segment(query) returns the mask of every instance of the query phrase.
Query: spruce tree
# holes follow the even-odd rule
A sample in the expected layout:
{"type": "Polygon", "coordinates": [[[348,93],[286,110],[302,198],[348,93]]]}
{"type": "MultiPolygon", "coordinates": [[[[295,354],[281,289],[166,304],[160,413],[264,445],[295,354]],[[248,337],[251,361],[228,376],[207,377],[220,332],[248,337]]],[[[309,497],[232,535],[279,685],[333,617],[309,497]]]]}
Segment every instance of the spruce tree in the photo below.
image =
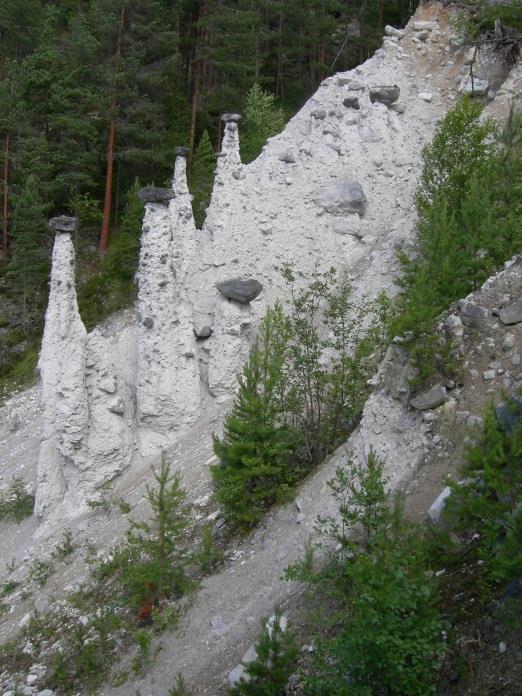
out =
{"type": "Polygon", "coordinates": [[[296,437],[292,430],[282,423],[280,391],[285,378],[284,372],[288,337],[286,322],[280,306],[276,306],[273,310],[269,310],[262,324],[260,338],[253,346],[239,382],[239,393],[231,413],[226,420],[223,439],[214,436],[214,450],[220,461],[212,470],[217,498],[221,505],[225,516],[232,524],[245,529],[257,522],[269,505],[284,497],[295,477],[291,464],[291,455],[296,437]]]}
{"type": "Polygon", "coordinates": [[[46,293],[46,282],[48,277],[49,267],[46,233],[46,207],[40,193],[36,176],[30,175],[21,189],[14,197],[14,231],[11,257],[8,267],[7,276],[10,292],[18,298],[19,302],[21,324],[24,331],[29,331],[40,326],[42,317],[41,313],[46,293]]]}
{"type": "Polygon", "coordinates": [[[285,121],[283,110],[275,104],[275,95],[263,90],[259,84],[255,83],[246,95],[245,106],[244,127],[241,131],[241,154],[243,162],[248,163],[257,157],[268,138],[278,133],[283,129],[285,121]]]}
{"type": "Polygon", "coordinates": [[[213,148],[207,130],[205,130],[202,135],[197,148],[195,152],[189,179],[189,187],[193,196],[193,209],[196,226],[201,229],[205,219],[206,209],[209,205],[210,199],[212,193],[216,160],[213,148]]]}

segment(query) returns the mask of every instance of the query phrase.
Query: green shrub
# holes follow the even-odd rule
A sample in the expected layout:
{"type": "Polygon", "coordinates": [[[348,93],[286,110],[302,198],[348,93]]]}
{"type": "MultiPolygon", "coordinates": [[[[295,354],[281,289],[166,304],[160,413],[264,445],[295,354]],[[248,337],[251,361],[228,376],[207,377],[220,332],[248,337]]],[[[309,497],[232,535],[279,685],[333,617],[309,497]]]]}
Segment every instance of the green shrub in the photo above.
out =
{"type": "Polygon", "coordinates": [[[34,508],[34,496],[26,492],[25,484],[22,478],[14,477],[7,489],[0,491],[0,520],[12,520],[19,523],[24,519],[32,515],[34,508]]]}
{"type": "Polygon", "coordinates": [[[284,631],[281,624],[281,612],[277,610],[273,620],[268,627],[264,618],[263,623],[264,629],[260,640],[256,645],[256,659],[244,665],[247,679],[243,679],[235,686],[228,690],[228,696],[279,696],[284,693],[288,680],[296,665],[299,652],[294,634],[288,626],[284,631]]]}
{"type": "Polygon", "coordinates": [[[510,578],[519,566],[522,549],[520,545],[520,507],[522,503],[522,425],[505,432],[497,420],[494,408],[491,404],[485,412],[483,429],[477,444],[468,447],[465,464],[462,469],[463,483],[450,482],[452,493],[446,505],[445,518],[452,529],[459,533],[474,548],[477,555],[484,563],[484,568],[491,578],[499,577],[510,578]],[[479,542],[471,541],[474,534],[479,534],[479,542]]]}
{"type": "Polygon", "coordinates": [[[435,372],[452,373],[456,368],[454,351],[449,341],[437,335],[433,327],[437,318],[451,303],[477,289],[492,272],[508,258],[522,249],[522,206],[520,202],[522,161],[521,134],[522,117],[513,112],[503,132],[492,142],[493,122],[480,120],[481,106],[464,97],[446,116],[432,141],[423,151],[424,166],[416,196],[418,218],[416,255],[412,258],[401,252],[399,257],[403,267],[403,276],[400,282],[403,291],[398,299],[390,333],[402,335],[410,331],[414,340],[408,344],[413,363],[419,372],[419,383],[427,382],[435,372]]]}
{"type": "Polygon", "coordinates": [[[211,469],[215,485],[217,498],[227,519],[233,524],[244,528],[256,523],[269,505],[285,497],[296,477],[292,465],[291,458],[297,435],[282,422],[280,394],[282,384],[289,336],[281,307],[277,304],[274,309],[268,311],[260,329],[260,339],[254,344],[240,380],[239,393],[231,413],[226,419],[223,439],[214,436],[214,451],[221,461],[211,469]]]}
{"type": "Polygon", "coordinates": [[[246,95],[244,119],[242,123],[241,134],[241,156],[243,162],[249,163],[259,155],[268,138],[272,137],[283,130],[285,123],[284,111],[276,105],[275,96],[269,92],[263,90],[259,84],[255,83],[246,95]]]}
{"type": "Polygon", "coordinates": [[[322,628],[327,637],[321,640],[310,671],[305,677],[306,693],[318,695],[367,694],[413,695],[434,694],[437,658],[443,653],[442,626],[436,607],[436,586],[427,571],[426,551],[418,531],[403,520],[400,505],[391,508],[382,475],[383,463],[371,452],[367,460],[368,469],[358,466],[349,471],[338,470],[336,476],[329,484],[339,507],[339,521],[332,518],[318,519],[318,526],[324,540],[335,549],[328,564],[319,571],[315,570],[310,552],[305,560],[290,567],[286,572],[289,579],[309,581],[313,595],[321,599],[322,613],[314,618],[314,623],[322,628]],[[361,537],[353,536],[358,530],[361,537]]]}

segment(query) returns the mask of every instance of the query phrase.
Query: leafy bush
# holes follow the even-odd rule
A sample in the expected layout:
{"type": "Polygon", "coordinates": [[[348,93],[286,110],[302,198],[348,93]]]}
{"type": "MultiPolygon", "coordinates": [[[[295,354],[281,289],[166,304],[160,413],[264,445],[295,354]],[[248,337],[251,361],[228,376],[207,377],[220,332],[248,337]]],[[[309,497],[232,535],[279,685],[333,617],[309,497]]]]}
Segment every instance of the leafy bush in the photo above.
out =
{"type": "Polygon", "coordinates": [[[287,578],[309,581],[313,594],[321,594],[323,612],[314,622],[327,629],[328,637],[321,641],[310,673],[305,676],[306,693],[319,695],[336,694],[378,694],[415,695],[435,693],[435,671],[437,659],[443,651],[441,623],[435,604],[436,588],[428,574],[425,549],[418,531],[403,520],[400,505],[391,509],[382,474],[383,463],[371,452],[367,460],[368,470],[358,466],[348,471],[338,470],[335,478],[329,483],[339,507],[340,522],[330,518],[318,520],[318,527],[325,541],[336,546],[330,561],[322,570],[315,571],[311,556],[287,570],[287,578]],[[351,537],[358,527],[362,533],[361,543],[351,537]]]}
{"type": "Polygon", "coordinates": [[[24,519],[32,515],[34,508],[34,495],[27,493],[23,479],[15,476],[7,489],[0,491],[0,520],[12,520],[19,523],[24,519]]]}
{"type": "Polygon", "coordinates": [[[285,498],[292,486],[342,442],[357,424],[369,388],[367,382],[377,360],[388,303],[384,298],[358,306],[349,301],[349,286],[345,283],[337,284],[334,271],[315,275],[314,280],[302,290],[297,290],[294,283],[304,277],[288,268],[284,270],[285,279],[292,287],[292,302],[287,316],[279,305],[268,311],[261,325],[259,338],[252,350],[240,381],[239,394],[226,421],[223,438],[214,437],[214,450],[221,462],[211,468],[217,496],[226,517],[236,526],[246,528],[256,523],[268,506],[285,498]],[[374,327],[362,338],[363,324],[372,315],[374,327]]]}
{"type": "Polygon", "coordinates": [[[245,664],[246,679],[242,679],[238,684],[228,690],[229,696],[279,696],[283,694],[289,678],[295,667],[299,653],[294,634],[288,626],[283,630],[281,612],[277,609],[273,621],[266,625],[266,619],[263,620],[264,629],[260,640],[256,645],[256,659],[251,662],[245,664]]]}

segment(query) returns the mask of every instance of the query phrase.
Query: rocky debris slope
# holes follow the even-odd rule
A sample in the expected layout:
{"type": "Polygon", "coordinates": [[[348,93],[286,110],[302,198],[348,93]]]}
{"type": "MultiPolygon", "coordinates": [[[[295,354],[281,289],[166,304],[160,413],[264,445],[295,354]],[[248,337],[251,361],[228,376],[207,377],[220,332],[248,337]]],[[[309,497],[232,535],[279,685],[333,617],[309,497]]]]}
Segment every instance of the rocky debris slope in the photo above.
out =
{"type": "MultiPolygon", "coordinates": [[[[113,481],[112,499],[127,498],[138,512],[143,509],[144,485],[161,446],[181,470],[191,500],[210,500],[211,431],[219,431],[226,407],[234,393],[236,377],[266,305],[286,292],[273,265],[294,261],[304,272],[336,266],[350,278],[356,298],[374,297],[382,288],[393,294],[397,249],[411,247],[415,225],[411,204],[420,168],[421,149],[454,99],[466,70],[463,49],[453,46],[446,11],[438,5],[422,6],[405,32],[389,32],[376,56],[357,69],[329,78],[281,134],[270,141],[259,159],[246,167],[238,160],[237,117],[227,118],[223,152],[205,230],[195,233],[184,171],[184,153],[178,153],[172,193],[147,202],[137,315],[125,311],[83,337],[70,287],[50,304],[51,326],[73,325],[74,332],[55,331],[62,343],[43,353],[49,385],[71,342],[79,343],[73,359],[85,363],[75,376],[76,401],[66,394],[65,403],[81,404],[86,397],[88,419],[80,440],[74,440],[74,419],[57,423],[53,414],[61,389],[55,388],[46,417],[55,428],[43,433],[58,444],[40,464],[42,474],[55,461],[60,481],[69,476],[76,489],[63,498],[61,485],[48,490],[43,511],[48,523],[36,539],[34,518],[1,536],[2,557],[13,559],[14,579],[25,582],[31,558],[47,553],[60,534],[65,515],[77,541],[96,539],[100,551],[117,542],[126,528],[125,518],[113,511],[110,520],[88,512],[87,500],[100,493],[102,483],[113,481]],[[246,303],[224,297],[215,285],[236,279],[257,281],[264,288],[246,303]],[[56,460],[61,427],[71,459],[56,460]],[[180,399],[162,391],[166,380],[180,399]],[[148,248],[144,237],[158,235],[148,248]]],[[[146,679],[105,693],[128,693],[130,687],[160,696],[181,670],[197,693],[217,694],[227,675],[257,635],[260,617],[270,615],[275,604],[292,606],[300,589],[280,580],[283,569],[300,555],[316,515],[334,511],[326,483],[346,455],[343,447],[300,489],[301,511],[291,504],[275,510],[251,536],[231,549],[223,572],[208,578],[182,623],[182,631],[163,640],[167,647],[146,679]]],[[[455,443],[445,431],[445,413],[453,424],[452,403],[458,398],[471,417],[481,417],[472,395],[502,385],[507,366],[493,367],[486,337],[478,376],[469,375],[469,389],[441,384],[433,395],[424,395],[424,410],[409,408],[408,362],[396,343],[374,380],[375,392],[366,404],[361,425],[346,445],[359,457],[373,445],[386,460],[391,486],[407,486],[423,516],[442,484],[446,442],[455,443]],[[488,370],[496,370],[491,380],[483,376],[488,370]]],[[[41,429],[35,391],[7,403],[0,420],[0,452],[4,481],[19,471],[32,486],[41,429]],[[18,410],[22,431],[8,434],[6,425],[18,410]]],[[[49,608],[64,589],[71,590],[86,578],[80,551],[34,599],[45,599],[49,608]]],[[[1,629],[10,636],[34,601],[16,596],[1,629]]],[[[504,118],[518,79],[515,70],[497,93],[504,103],[498,114],[504,118]]],[[[477,315],[461,307],[448,323],[465,336],[467,316],[477,315]]],[[[519,334],[508,329],[514,336],[509,360],[520,353],[519,334]]],[[[205,505],[195,515],[216,514],[205,505]]],[[[0,569],[0,582],[8,578],[7,569],[0,569]]],[[[496,98],[486,111],[495,111],[496,98]]]]}

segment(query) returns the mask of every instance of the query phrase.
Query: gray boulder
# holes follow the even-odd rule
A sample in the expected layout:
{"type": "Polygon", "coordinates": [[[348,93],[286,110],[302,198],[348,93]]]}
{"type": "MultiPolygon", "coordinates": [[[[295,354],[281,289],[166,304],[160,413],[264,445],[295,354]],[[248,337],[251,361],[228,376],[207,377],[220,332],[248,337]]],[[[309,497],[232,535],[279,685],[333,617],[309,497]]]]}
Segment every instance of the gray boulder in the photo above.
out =
{"type": "Polygon", "coordinates": [[[167,203],[176,196],[173,190],[168,188],[154,187],[144,187],[139,190],[137,194],[140,199],[146,203],[158,203],[169,204],[167,203]]]}
{"type": "Polygon", "coordinates": [[[414,408],[421,411],[436,408],[444,403],[447,398],[446,389],[438,383],[429,390],[418,395],[410,400],[410,405],[414,408]]]}
{"type": "Polygon", "coordinates": [[[389,105],[397,101],[400,95],[400,88],[396,85],[379,85],[370,88],[369,93],[371,102],[378,102],[389,105]]]}
{"type": "Polygon", "coordinates": [[[76,217],[62,216],[64,215],[51,218],[48,223],[50,230],[56,233],[72,233],[76,231],[78,223],[78,219],[76,217]]]}
{"type": "Polygon", "coordinates": [[[506,402],[498,405],[495,409],[497,419],[501,427],[504,432],[509,432],[522,423],[522,397],[514,395],[506,402]]]}
{"type": "Polygon", "coordinates": [[[499,317],[503,324],[508,325],[513,325],[522,322],[522,297],[514,302],[507,306],[501,309],[499,313],[499,317]]]}
{"type": "Polygon", "coordinates": [[[360,109],[359,98],[355,95],[347,95],[343,100],[343,105],[348,108],[352,108],[358,110],[360,109]]]}
{"type": "Polygon", "coordinates": [[[484,331],[490,326],[491,320],[491,312],[487,309],[473,303],[464,301],[460,301],[458,305],[461,313],[460,315],[462,322],[466,327],[480,331],[484,331]]]}
{"type": "Polygon", "coordinates": [[[236,301],[245,304],[249,303],[257,297],[263,289],[263,285],[258,281],[254,279],[232,279],[218,283],[215,286],[222,296],[223,296],[227,299],[236,301]]]}
{"type": "Polygon", "coordinates": [[[470,76],[461,87],[459,91],[463,94],[473,96],[487,96],[489,89],[489,84],[487,80],[483,80],[475,77],[472,81],[470,76]]]}
{"type": "Polygon", "coordinates": [[[364,214],[367,199],[360,184],[354,181],[341,180],[323,187],[314,193],[313,198],[315,203],[326,211],[335,214],[353,213],[364,214]]]}

